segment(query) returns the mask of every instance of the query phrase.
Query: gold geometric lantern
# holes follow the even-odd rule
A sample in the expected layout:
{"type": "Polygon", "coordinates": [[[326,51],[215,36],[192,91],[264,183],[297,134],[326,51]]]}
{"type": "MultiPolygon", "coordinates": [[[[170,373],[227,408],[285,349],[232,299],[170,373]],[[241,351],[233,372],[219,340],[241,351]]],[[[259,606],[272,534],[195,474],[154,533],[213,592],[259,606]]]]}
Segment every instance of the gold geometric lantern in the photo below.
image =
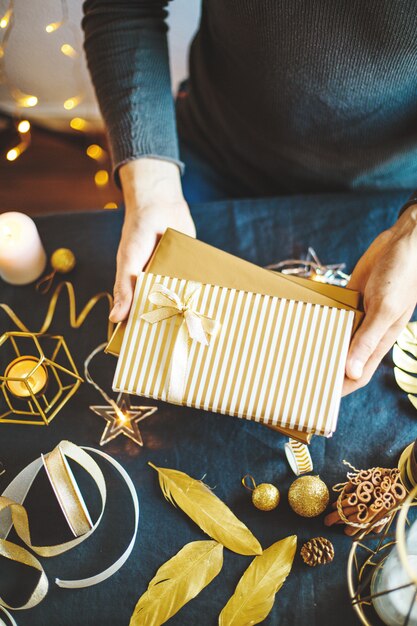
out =
{"type": "Polygon", "coordinates": [[[78,388],[82,381],[65,341],[63,337],[37,333],[23,332],[7,332],[0,336],[0,423],[8,423],[32,425],[48,425],[78,388]]]}

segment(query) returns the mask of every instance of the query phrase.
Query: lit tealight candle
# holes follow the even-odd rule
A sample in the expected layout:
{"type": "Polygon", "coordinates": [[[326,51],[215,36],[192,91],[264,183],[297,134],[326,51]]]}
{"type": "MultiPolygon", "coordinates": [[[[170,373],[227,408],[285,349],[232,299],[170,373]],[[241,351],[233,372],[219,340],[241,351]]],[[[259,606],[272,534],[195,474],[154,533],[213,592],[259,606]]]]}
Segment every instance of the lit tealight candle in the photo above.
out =
{"type": "Polygon", "coordinates": [[[36,395],[43,391],[46,385],[48,378],[47,370],[43,365],[39,363],[37,357],[27,356],[21,356],[12,361],[8,366],[5,373],[7,387],[12,394],[18,397],[25,398],[30,396],[31,392],[36,395]]]}
{"type": "Polygon", "coordinates": [[[38,279],[45,269],[47,258],[35,224],[31,218],[24,214],[16,212],[0,213],[0,277],[8,283],[16,285],[23,285],[33,282],[38,279]]]}

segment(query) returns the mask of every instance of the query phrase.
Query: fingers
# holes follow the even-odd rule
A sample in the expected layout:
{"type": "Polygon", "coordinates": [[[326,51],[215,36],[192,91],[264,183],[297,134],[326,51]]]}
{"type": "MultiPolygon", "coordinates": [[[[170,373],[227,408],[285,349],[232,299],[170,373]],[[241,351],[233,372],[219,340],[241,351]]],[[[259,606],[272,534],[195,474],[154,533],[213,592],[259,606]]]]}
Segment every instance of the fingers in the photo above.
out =
{"type": "Polygon", "coordinates": [[[362,376],[358,379],[351,379],[346,376],[343,387],[342,396],[348,395],[354,391],[367,385],[384,356],[387,354],[397,339],[399,335],[407,323],[411,316],[413,311],[409,310],[401,319],[393,324],[388,330],[365,365],[362,376]]]}
{"type": "Polygon", "coordinates": [[[371,304],[368,308],[364,320],[353,338],[349,351],[346,367],[346,373],[348,377],[353,380],[358,380],[362,377],[365,366],[385,336],[396,320],[396,316],[391,307],[388,303],[383,302],[379,305],[371,304]]]}

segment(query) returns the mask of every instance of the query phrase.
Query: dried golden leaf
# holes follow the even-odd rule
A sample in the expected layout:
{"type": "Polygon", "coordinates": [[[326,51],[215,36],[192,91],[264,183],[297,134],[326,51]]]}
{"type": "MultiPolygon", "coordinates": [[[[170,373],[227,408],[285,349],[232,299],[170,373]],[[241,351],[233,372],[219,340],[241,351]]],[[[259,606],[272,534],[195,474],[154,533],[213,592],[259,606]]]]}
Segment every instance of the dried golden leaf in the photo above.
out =
{"type": "Polygon", "coordinates": [[[417,343],[417,322],[409,322],[402,332],[399,338],[399,340],[415,344],[417,343]]]}
{"type": "Polygon", "coordinates": [[[192,478],[185,473],[175,470],[157,467],[150,463],[148,464],[158,472],[160,485],[166,499],[179,507],[208,535],[234,552],[245,555],[254,555],[262,553],[261,545],[251,532],[209,488],[200,481],[192,478]]]}
{"type": "Polygon", "coordinates": [[[417,397],[409,394],[408,397],[410,401],[417,410],[417,397]]]}
{"type": "Polygon", "coordinates": [[[416,358],[417,358],[417,343],[412,343],[408,341],[404,340],[404,339],[401,334],[397,341],[397,345],[404,351],[405,351],[409,353],[416,358]]]}
{"type": "Polygon", "coordinates": [[[409,322],[406,327],[407,329],[413,337],[414,339],[414,343],[416,343],[417,345],[417,322],[415,321],[413,322],[409,322]]]}
{"type": "Polygon", "coordinates": [[[417,374],[417,359],[410,356],[404,351],[400,348],[398,344],[395,344],[393,348],[393,360],[395,365],[408,373],[417,374]]]}
{"type": "Polygon", "coordinates": [[[397,383],[401,389],[408,393],[417,393],[417,377],[408,374],[395,366],[394,370],[395,378],[397,383]]]}
{"type": "MultiPolygon", "coordinates": [[[[410,322],[399,336],[393,350],[393,360],[395,365],[394,372],[396,381],[400,388],[409,394],[417,394],[417,377],[410,374],[417,374],[417,322],[410,322]]],[[[412,395],[407,396],[415,408],[417,408],[417,398],[412,395]]]]}
{"type": "Polygon", "coordinates": [[[155,576],[150,582],[147,590],[138,601],[130,621],[130,626],[158,626],[164,623],[180,610],[186,603],[192,599],[215,578],[222,568],[223,560],[223,546],[217,542],[208,540],[191,542],[183,547],[178,553],[159,568],[155,576]]]}
{"type": "Polygon", "coordinates": [[[291,570],[297,543],[296,535],[292,535],[272,545],[259,556],[255,557],[239,581],[233,595],[223,609],[219,617],[219,626],[247,626],[260,623],[266,618],[273,606],[276,594],[280,589],[291,570]]]}

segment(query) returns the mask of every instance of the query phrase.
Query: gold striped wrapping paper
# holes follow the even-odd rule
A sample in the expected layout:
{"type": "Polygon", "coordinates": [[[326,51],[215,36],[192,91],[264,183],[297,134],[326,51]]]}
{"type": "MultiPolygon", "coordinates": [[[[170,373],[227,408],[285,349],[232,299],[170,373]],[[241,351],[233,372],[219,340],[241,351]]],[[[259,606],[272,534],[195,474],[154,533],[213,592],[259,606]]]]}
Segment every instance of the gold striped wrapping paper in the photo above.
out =
{"type": "MultiPolygon", "coordinates": [[[[221,325],[216,337],[211,337],[208,347],[190,340],[186,377],[186,386],[182,405],[236,416],[306,432],[330,436],[335,431],[344,375],[344,369],[354,316],[352,311],[209,285],[202,285],[195,308],[200,313],[218,321],[221,325]]],[[[113,383],[113,389],[166,401],[172,355],[178,327],[183,317],[179,315],[155,324],[150,324],[139,318],[142,314],[155,308],[147,299],[154,282],[159,282],[176,292],[182,300],[187,281],[143,272],[138,276],[133,303],[122,345],[113,383]]]]}

